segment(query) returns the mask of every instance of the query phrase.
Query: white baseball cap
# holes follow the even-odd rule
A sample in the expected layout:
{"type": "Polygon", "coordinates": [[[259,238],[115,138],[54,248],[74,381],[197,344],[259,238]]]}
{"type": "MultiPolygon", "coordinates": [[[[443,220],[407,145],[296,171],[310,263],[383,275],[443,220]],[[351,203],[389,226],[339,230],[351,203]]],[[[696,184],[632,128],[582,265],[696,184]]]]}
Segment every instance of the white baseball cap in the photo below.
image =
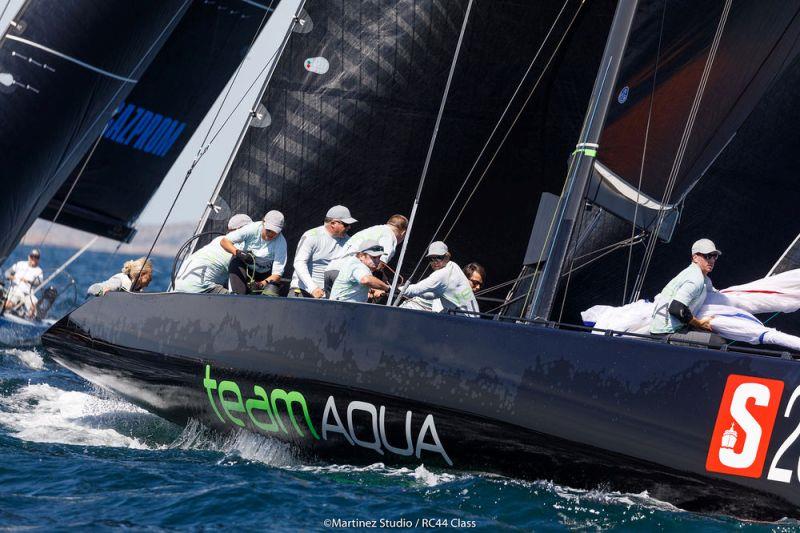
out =
{"type": "Polygon", "coordinates": [[[233,231],[253,222],[250,216],[246,214],[236,214],[230,218],[228,222],[228,230],[233,231]]]}
{"type": "Polygon", "coordinates": [[[344,206],[340,205],[336,205],[328,210],[326,217],[330,219],[340,220],[346,224],[352,224],[358,221],[352,217],[350,212],[348,208],[344,206]]]}
{"type": "Polygon", "coordinates": [[[692,253],[693,255],[698,253],[703,254],[713,254],[722,255],[722,252],[717,249],[713,241],[707,238],[703,238],[695,242],[692,246],[692,253]]]}
{"type": "Polygon", "coordinates": [[[271,210],[265,214],[264,219],[263,217],[264,227],[269,230],[279,233],[281,232],[284,226],[284,215],[279,211],[275,210],[271,210]]]}
{"type": "Polygon", "coordinates": [[[429,246],[427,256],[443,256],[449,252],[448,248],[444,242],[440,241],[435,241],[429,246]]]}

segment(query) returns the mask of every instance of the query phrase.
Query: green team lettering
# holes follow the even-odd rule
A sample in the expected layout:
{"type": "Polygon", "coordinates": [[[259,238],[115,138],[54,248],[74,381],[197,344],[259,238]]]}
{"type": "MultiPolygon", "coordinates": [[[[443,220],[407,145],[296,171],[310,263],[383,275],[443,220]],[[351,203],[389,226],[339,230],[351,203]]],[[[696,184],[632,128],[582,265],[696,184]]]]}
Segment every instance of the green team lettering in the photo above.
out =
{"type": "Polygon", "coordinates": [[[280,417],[279,402],[284,406],[286,416],[299,436],[306,437],[295,415],[295,407],[300,409],[309,432],[316,440],[321,439],[312,423],[306,400],[302,394],[296,391],[286,391],[282,389],[273,389],[269,395],[264,388],[255,384],[253,388],[253,397],[243,402],[241,391],[238,384],[232,381],[219,381],[211,378],[211,365],[206,365],[203,385],[206,390],[210,404],[215,414],[223,423],[230,422],[240,427],[246,427],[243,415],[245,414],[253,426],[263,431],[290,433],[280,417]],[[227,419],[222,416],[212,393],[214,390],[227,419]],[[264,412],[269,422],[260,419],[255,415],[259,412],[264,412]]]}

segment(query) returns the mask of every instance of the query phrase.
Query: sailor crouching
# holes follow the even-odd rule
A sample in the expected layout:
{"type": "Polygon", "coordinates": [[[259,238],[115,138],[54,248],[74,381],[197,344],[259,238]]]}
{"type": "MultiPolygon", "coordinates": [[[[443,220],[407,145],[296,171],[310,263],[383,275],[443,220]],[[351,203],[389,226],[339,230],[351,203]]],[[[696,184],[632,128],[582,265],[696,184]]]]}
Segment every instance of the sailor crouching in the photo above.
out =
{"type": "Polygon", "coordinates": [[[652,316],[650,333],[654,335],[665,335],[677,333],[684,333],[692,329],[708,331],[712,331],[710,323],[714,316],[708,316],[698,320],[695,316],[704,303],[708,292],[716,292],[708,275],[713,269],[721,253],[710,239],[700,239],[692,245],[692,263],[671,280],[656,298],[656,306],[652,316]]]}
{"type": "Polygon", "coordinates": [[[367,303],[371,292],[377,298],[382,295],[379,291],[388,291],[390,286],[372,274],[381,266],[381,257],[385,254],[384,249],[376,240],[365,240],[359,245],[354,254],[344,258],[340,264],[340,269],[331,289],[330,300],[367,303]]]}
{"type": "MultiPolygon", "coordinates": [[[[466,312],[466,316],[478,317],[479,308],[472,288],[466,276],[462,270],[455,262],[451,261],[451,256],[445,242],[437,241],[430,245],[427,255],[433,273],[418,283],[414,284],[407,284],[401,288],[401,296],[408,298],[418,297],[425,301],[433,301],[439,298],[444,311],[451,310],[466,312]]],[[[411,299],[400,307],[419,308],[413,304],[411,299]]]]}
{"type": "Polygon", "coordinates": [[[125,262],[120,272],[105,281],[92,284],[87,291],[87,295],[92,296],[102,296],[109,292],[123,291],[132,292],[139,292],[148,286],[152,279],[152,262],[144,257],[125,262]]]}
{"type": "Polygon", "coordinates": [[[246,225],[222,238],[220,242],[221,248],[232,255],[229,265],[229,283],[231,292],[238,294],[248,294],[259,292],[273,296],[278,294],[278,288],[287,260],[287,245],[282,233],[285,218],[281,212],[273,210],[265,214],[261,222],[254,222],[246,225]]]}

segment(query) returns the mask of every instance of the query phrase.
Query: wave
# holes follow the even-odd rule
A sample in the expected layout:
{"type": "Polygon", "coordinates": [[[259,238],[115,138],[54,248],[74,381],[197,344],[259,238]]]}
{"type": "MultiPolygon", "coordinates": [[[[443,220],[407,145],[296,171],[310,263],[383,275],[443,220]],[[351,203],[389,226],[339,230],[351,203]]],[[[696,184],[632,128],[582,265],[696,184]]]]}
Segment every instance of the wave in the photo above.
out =
{"type": "Polygon", "coordinates": [[[32,349],[11,348],[3,350],[2,354],[12,356],[25,366],[33,370],[43,370],[45,367],[44,359],[36,350],[32,349]]]}
{"type": "Polygon", "coordinates": [[[0,397],[0,424],[8,428],[10,434],[22,440],[43,443],[54,443],[97,446],[122,447],[136,449],[151,448],[142,439],[122,433],[113,427],[129,424],[131,418],[154,417],[145,411],[127,402],[114,399],[106,399],[79,391],[65,391],[47,384],[30,384],[5,397],[0,397]]]}

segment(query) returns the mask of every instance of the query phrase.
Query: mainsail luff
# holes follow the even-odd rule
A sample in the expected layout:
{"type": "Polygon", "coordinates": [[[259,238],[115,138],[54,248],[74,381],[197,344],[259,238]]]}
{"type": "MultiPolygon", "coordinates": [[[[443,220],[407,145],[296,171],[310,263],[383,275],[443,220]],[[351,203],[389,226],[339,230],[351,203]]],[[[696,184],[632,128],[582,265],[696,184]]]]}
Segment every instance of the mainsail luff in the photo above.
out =
{"type": "Polygon", "coordinates": [[[549,317],[577,219],[583,203],[592,168],[598,148],[598,143],[605,121],[606,115],[636,11],[638,0],[620,0],[611,28],[582,131],[567,176],[567,182],[556,211],[554,228],[548,240],[549,248],[542,273],[537,285],[532,304],[526,314],[528,318],[541,317],[545,319],[549,317]]]}
{"type": "Polygon", "coordinates": [[[4,135],[0,135],[0,167],[4,173],[4,191],[0,205],[0,259],[4,259],[16,244],[100,133],[114,109],[132,88],[190,4],[190,0],[148,1],[132,2],[122,1],[61,0],[57,2],[40,0],[27,3],[0,43],[0,100],[0,118],[4,135]]]}
{"type": "MultiPolygon", "coordinates": [[[[273,44],[274,52],[270,55],[261,73],[254,83],[259,88],[235,142],[209,200],[198,222],[194,235],[199,235],[208,221],[212,211],[217,207],[215,203],[228,176],[235,157],[254,118],[258,118],[259,113],[258,106],[262,99],[285,47],[292,32],[298,25],[303,26],[306,22],[301,17],[305,0],[284,0],[274,17],[276,30],[282,26],[286,27],[283,38],[278,42],[273,44]],[[284,15],[293,12],[294,16],[289,20],[283,21],[284,15]]],[[[195,240],[191,245],[190,252],[196,248],[199,241],[195,240]]],[[[221,218],[227,218],[233,214],[226,211],[221,218]]]]}

